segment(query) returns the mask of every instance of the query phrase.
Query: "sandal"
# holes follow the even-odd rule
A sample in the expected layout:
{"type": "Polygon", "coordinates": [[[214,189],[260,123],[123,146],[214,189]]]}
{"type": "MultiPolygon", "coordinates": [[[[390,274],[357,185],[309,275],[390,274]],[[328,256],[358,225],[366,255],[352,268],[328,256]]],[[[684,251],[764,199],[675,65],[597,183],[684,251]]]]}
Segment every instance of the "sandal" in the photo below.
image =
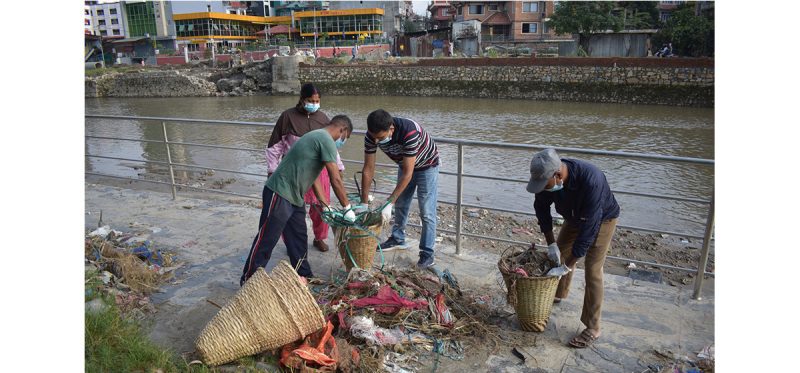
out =
{"type": "Polygon", "coordinates": [[[600,336],[595,336],[591,334],[588,329],[584,329],[580,334],[576,336],[571,340],[569,341],[569,345],[575,348],[586,348],[592,345],[600,336]]]}

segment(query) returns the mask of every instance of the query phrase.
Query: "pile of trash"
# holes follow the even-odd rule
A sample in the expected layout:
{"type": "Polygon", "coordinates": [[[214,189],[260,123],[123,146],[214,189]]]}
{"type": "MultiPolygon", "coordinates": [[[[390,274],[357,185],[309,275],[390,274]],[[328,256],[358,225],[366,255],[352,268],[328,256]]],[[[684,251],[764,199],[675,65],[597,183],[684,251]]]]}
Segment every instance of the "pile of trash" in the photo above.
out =
{"type": "Polygon", "coordinates": [[[448,270],[436,273],[394,268],[372,272],[354,268],[346,276],[327,284],[311,285],[311,289],[329,324],[336,343],[340,346],[343,342],[353,347],[350,354],[337,353],[341,357],[345,357],[349,365],[367,371],[415,372],[421,363],[420,357],[428,355],[437,361],[441,357],[457,360],[463,360],[467,337],[486,338],[493,326],[483,320],[492,314],[488,305],[464,294],[459,287],[457,279],[448,270]]]}
{"type": "Polygon", "coordinates": [[[663,372],[674,373],[713,373],[715,369],[715,348],[712,343],[711,345],[706,346],[696,353],[696,359],[692,359],[687,356],[676,353],[670,350],[653,350],[654,354],[658,357],[662,359],[661,363],[655,363],[649,364],[647,372],[659,373],[663,372]]]}
{"type": "Polygon", "coordinates": [[[132,239],[135,235],[131,233],[126,234],[112,229],[108,226],[104,226],[92,232],[87,234],[85,240],[85,260],[87,276],[98,279],[99,286],[91,287],[87,285],[86,294],[87,298],[93,298],[96,292],[104,292],[113,296],[117,305],[121,311],[126,313],[135,310],[147,312],[154,310],[147,295],[157,290],[159,284],[171,278],[175,269],[180,267],[171,255],[152,248],[149,241],[140,242],[132,239]]]}
{"type": "Polygon", "coordinates": [[[502,256],[498,265],[502,273],[514,273],[524,277],[543,277],[552,269],[560,266],[560,262],[551,260],[546,251],[536,249],[530,250],[518,250],[502,256]]]}

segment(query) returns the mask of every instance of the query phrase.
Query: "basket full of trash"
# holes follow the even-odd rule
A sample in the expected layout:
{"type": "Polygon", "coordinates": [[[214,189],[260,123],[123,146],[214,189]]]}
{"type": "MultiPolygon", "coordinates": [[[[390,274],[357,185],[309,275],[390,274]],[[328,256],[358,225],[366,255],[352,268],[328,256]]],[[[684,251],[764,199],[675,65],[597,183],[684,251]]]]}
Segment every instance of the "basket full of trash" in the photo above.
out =
{"type": "Polygon", "coordinates": [[[559,280],[559,276],[546,276],[551,269],[557,268],[561,265],[557,255],[548,255],[548,251],[544,248],[524,248],[517,246],[513,246],[505,250],[498,263],[498,267],[503,277],[507,291],[507,302],[514,307],[522,329],[528,331],[542,332],[545,328],[551,312],[559,280]]]}
{"type": "Polygon", "coordinates": [[[325,324],[322,312],[312,295],[295,271],[286,261],[281,261],[268,275],[262,267],[258,269],[235,295],[212,319],[201,332],[195,342],[196,348],[203,362],[211,366],[223,364],[240,358],[280,347],[288,343],[298,340],[323,328],[325,324]]]}

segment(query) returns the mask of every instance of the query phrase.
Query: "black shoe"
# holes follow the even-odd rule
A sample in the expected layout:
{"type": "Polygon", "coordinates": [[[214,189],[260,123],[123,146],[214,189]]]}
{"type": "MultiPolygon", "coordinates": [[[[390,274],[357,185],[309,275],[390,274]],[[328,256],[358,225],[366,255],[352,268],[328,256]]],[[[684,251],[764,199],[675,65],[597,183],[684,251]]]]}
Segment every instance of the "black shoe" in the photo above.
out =
{"type": "Polygon", "coordinates": [[[431,267],[435,264],[434,257],[429,255],[424,255],[426,256],[421,256],[417,264],[417,268],[420,269],[425,269],[431,267]]]}
{"type": "Polygon", "coordinates": [[[404,247],[404,242],[399,242],[395,240],[393,236],[390,236],[387,240],[380,245],[380,248],[376,246],[376,251],[382,250],[383,252],[399,249],[406,249],[405,245],[404,247]]]}

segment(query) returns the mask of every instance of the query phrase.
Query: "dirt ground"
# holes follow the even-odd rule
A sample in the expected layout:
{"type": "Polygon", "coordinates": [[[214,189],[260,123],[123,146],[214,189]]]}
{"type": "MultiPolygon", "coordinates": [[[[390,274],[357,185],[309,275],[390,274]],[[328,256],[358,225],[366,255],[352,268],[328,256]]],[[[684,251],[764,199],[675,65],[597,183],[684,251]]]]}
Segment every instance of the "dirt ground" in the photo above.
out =
{"type": "MultiPolygon", "coordinates": [[[[617,229],[614,236],[608,255],[613,256],[685,268],[696,268],[701,253],[702,242],[695,239],[668,235],[640,233],[625,229],[617,229]]],[[[534,217],[493,212],[483,209],[464,209],[463,232],[490,237],[498,237],[510,240],[535,243],[539,245],[546,245],[544,237],[541,233],[534,217]]],[[[662,277],[662,282],[674,286],[691,285],[696,274],[678,270],[636,264],[635,268],[658,272],[662,277]]],[[[512,244],[503,242],[486,240],[462,236],[464,246],[500,254],[512,244]]],[[[455,207],[448,205],[438,205],[439,229],[455,230],[455,207]]],[[[629,275],[629,262],[608,259],[605,265],[605,272],[625,276],[629,275]]],[[[713,242],[706,270],[711,273],[715,269],[713,242]]],[[[456,238],[452,234],[440,233],[444,240],[454,243],[456,238]]],[[[419,223],[419,219],[413,211],[409,221],[419,223]]],[[[553,229],[556,236],[560,228],[557,224],[553,229]]],[[[419,228],[409,227],[410,230],[419,232],[419,228]]],[[[579,261],[578,267],[583,269],[583,261],[579,261]]]]}

